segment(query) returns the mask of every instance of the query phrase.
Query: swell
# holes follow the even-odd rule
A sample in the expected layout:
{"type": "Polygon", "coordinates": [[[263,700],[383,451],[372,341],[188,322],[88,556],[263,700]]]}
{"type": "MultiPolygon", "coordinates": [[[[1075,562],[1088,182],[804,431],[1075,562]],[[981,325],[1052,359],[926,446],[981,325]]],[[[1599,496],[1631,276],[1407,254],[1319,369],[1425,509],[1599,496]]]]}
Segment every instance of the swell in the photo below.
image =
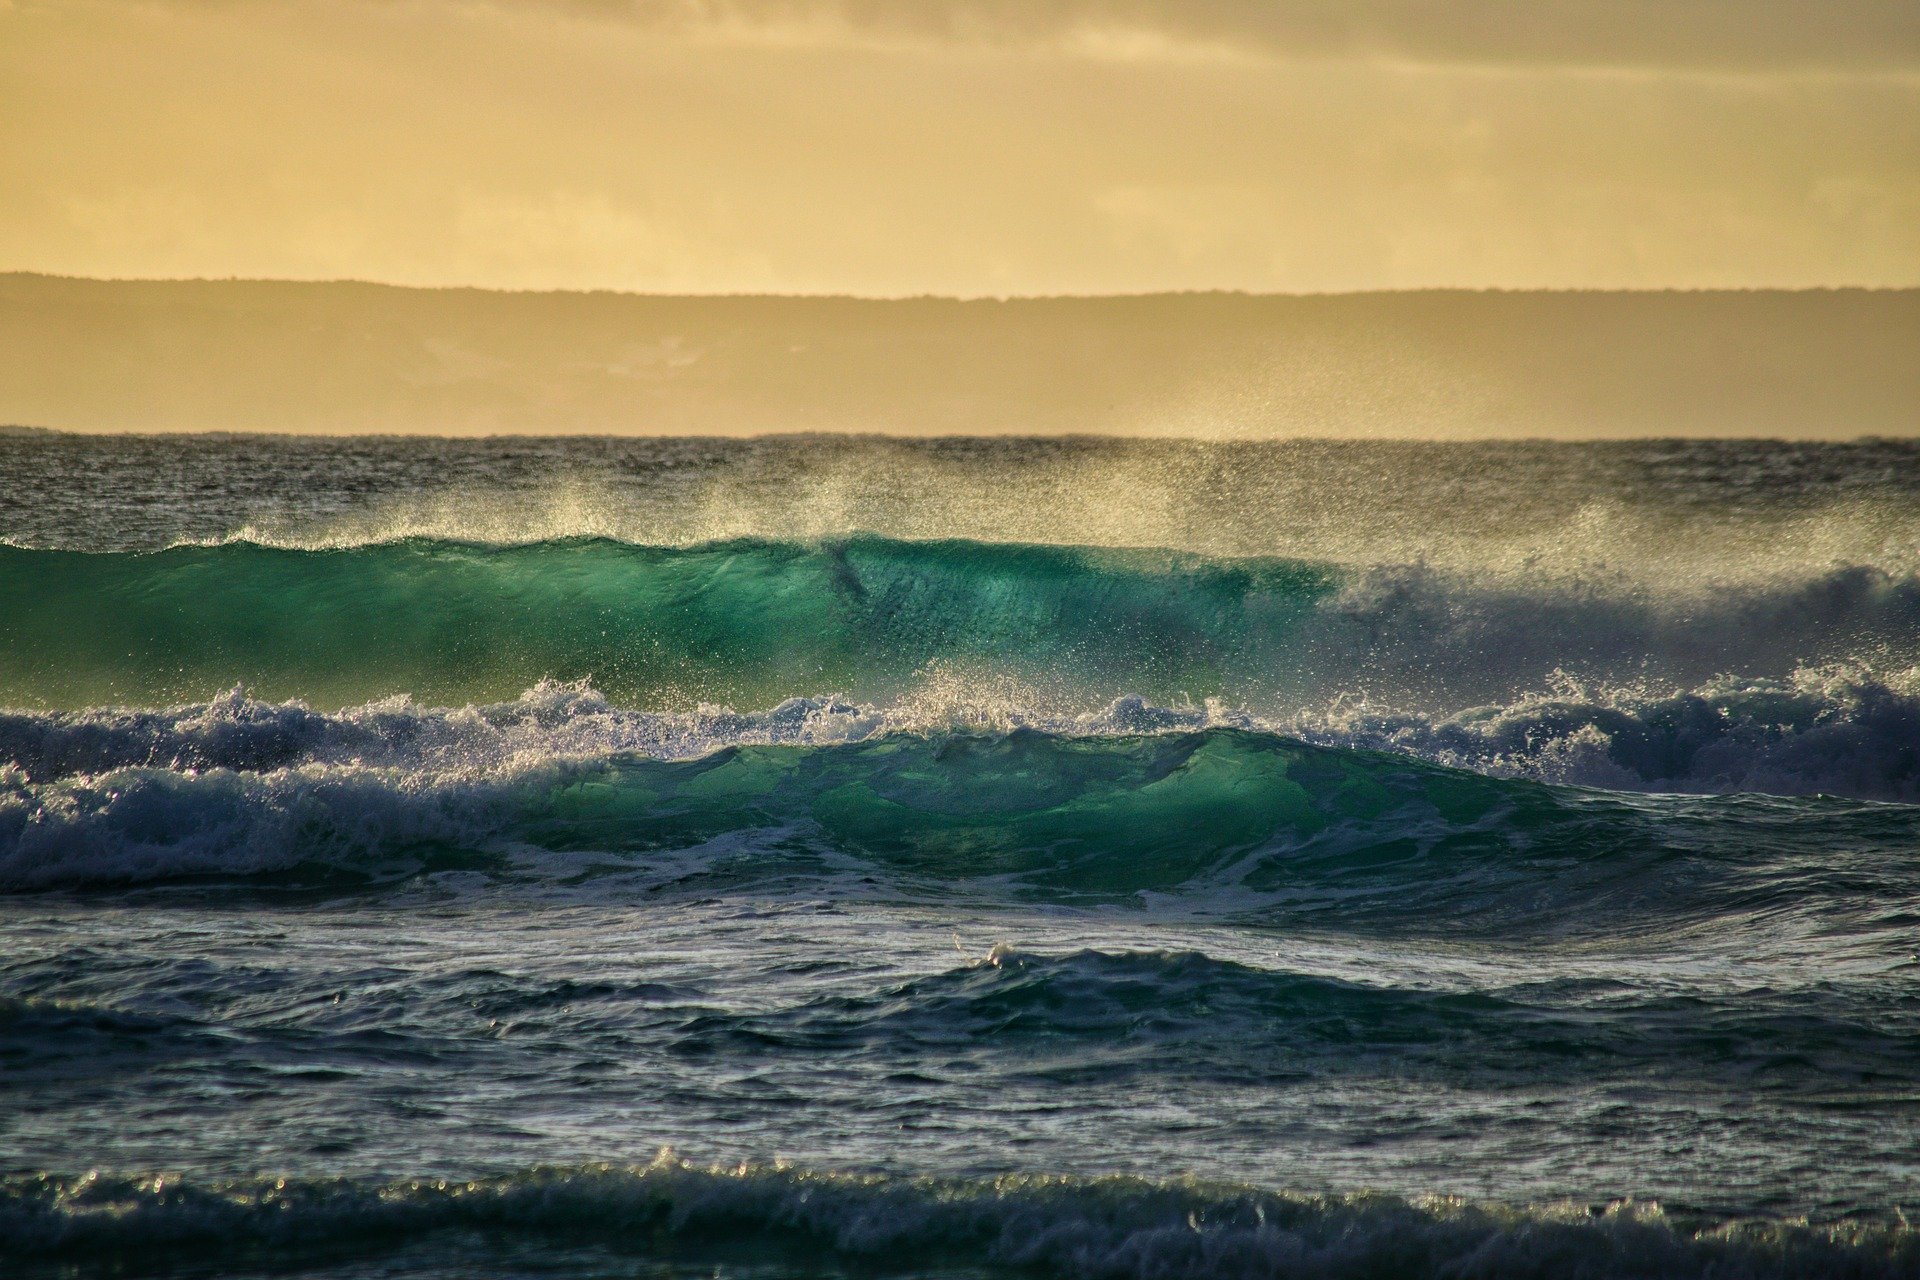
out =
{"type": "Polygon", "coordinates": [[[622,1254],[695,1264],[755,1247],[779,1249],[801,1275],[848,1265],[924,1275],[927,1268],[1126,1279],[1515,1275],[1708,1277],[1907,1276],[1920,1269],[1920,1239],[1902,1222],[1843,1221],[1822,1225],[1665,1212],[1649,1203],[1502,1205],[1435,1196],[1313,1195],[1193,1181],[1020,1175],[970,1179],[833,1173],[783,1165],[695,1166],[664,1153],[650,1165],[542,1168],[466,1181],[272,1179],[201,1182],[155,1177],[27,1175],[0,1182],[0,1254],[54,1273],[73,1266],[162,1275],[172,1266],[260,1265],[295,1259],[307,1267],[394,1256],[398,1270],[458,1257],[460,1233],[481,1232],[494,1244],[538,1241],[548,1267],[561,1263],[568,1248],[598,1243],[622,1254]]]}
{"type": "Polygon", "coordinates": [[[939,972],[767,1009],[742,1009],[703,987],[629,981],[566,980],[476,967],[424,974],[388,967],[314,973],[281,966],[117,956],[86,947],[0,965],[0,1093],[199,1063],[276,1063],[341,1074],[404,1061],[452,1075],[478,1068],[480,1055],[523,1055],[529,1068],[587,1042],[630,1063],[659,1056],[790,1070],[809,1058],[942,1079],[946,1064],[1105,1090],[1130,1077],[1251,1084],[1328,1079],[1419,1079],[1464,1089],[1610,1081],[1718,1098],[1730,1090],[1764,1092],[1775,1105],[1821,1107],[1847,1091],[1870,1097],[1911,1090],[1920,1060],[1920,1013],[1878,973],[1804,984],[1676,987],[1604,977],[1565,977],[1466,989],[1238,963],[1193,951],[1024,951],[1000,944],[985,957],[939,972]]]}
{"type": "Polygon", "coordinates": [[[1232,1081],[1382,1076],[1441,1079],[1458,1087],[1536,1086],[1543,1080],[1627,1078],[1639,1084],[1764,1090],[1777,1099],[1846,1080],[1859,1085],[1906,1088],[1913,1080],[1920,1026],[1909,1004],[1872,984],[1826,983],[1804,990],[1652,991],[1605,979],[1558,979],[1487,990],[1412,987],[1244,965],[1194,952],[1026,952],[1001,945],[978,962],[871,992],[828,997],[768,1013],[708,1013],[680,1027],[675,1051],[743,1058],[813,1053],[842,1061],[866,1055],[912,1064],[987,1053],[1004,1056],[1025,1072],[1107,1086],[1126,1072],[1232,1081]]]}
{"type": "Polygon", "coordinates": [[[1771,581],[1653,585],[1510,574],[1494,577],[1413,565],[1356,569],[1271,557],[1225,559],[1170,552],[853,537],[820,541],[741,540],[690,547],[649,547],[591,538],[502,546],[417,539],[324,550],[237,543],[103,554],[0,546],[0,699],[17,706],[157,705],[244,683],[263,695],[341,707],[403,691],[434,704],[503,700],[543,679],[591,679],[611,700],[627,706],[764,705],[828,688],[865,701],[894,697],[930,669],[991,670],[1071,701],[1138,693],[1160,702],[1220,696],[1237,705],[1280,711],[1345,693],[1446,708],[1513,699],[1562,670],[1593,680],[1658,679],[1694,685],[1723,672],[1778,679],[1805,665],[1853,659],[1882,670],[1920,656],[1920,581],[1872,567],[1846,565],[1771,581]]]}
{"type": "Polygon", "coordinates": [[[271,886],[381,884],[446,870],[482,873],[497,884],[619,894],[779,889],[1048,903],[1149,903],[1247,918],[1449,931],[1590,930],[1682,923],[1730,913],[1854,911],[1856,921],[1906,909],[1916,892],[1907,851],[1920,830],[1920,808],[1831,800],[1633,798],[1458,770],[1395,753],[1323,746],[1245,726],[1193,724],[1130,702],[1108,709],[1105,721],[1053,727],[899,726],[840,703],[798,704],[756,718],[718,712],[688,720],[618,711],[582,692],[547,689],[515,704],[445,713],[391,704],[344,718],[235,699],[174,722],[151,716],[52,719],[0,774],[0,886],[13,891],[215,879],[271,886]]]}

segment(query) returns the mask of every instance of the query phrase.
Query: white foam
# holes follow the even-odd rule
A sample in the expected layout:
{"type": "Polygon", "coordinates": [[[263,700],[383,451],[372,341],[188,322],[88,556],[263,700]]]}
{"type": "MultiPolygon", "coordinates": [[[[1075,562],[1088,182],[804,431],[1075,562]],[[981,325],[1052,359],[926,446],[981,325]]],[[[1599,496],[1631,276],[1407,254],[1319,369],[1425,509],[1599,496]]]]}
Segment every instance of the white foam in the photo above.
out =
{"type": "Polygon", "coordinates": [[[252,699],[239,688],[212,702],[162,709],[0,714],[0,884],[20,890],[87,883],[132,883],[200,874],[255,875],[315,862],[367,871],[417,845],[480,846],[510,830],[532,802],[560,787],[591,780],[625,757],[688,761],[745,745],[829,747],[891,735],[1042,733],[1079,738],[1226,729],[1285,734],[1330,747],[1387,750],[1498,776],[1647,792],[1827,794],[1920,803],[1920,670],[1881,678],[1853,668],[1802,669],[1789,681],[1726,681],[1678,692],[1586,687],[1573,680],[1512,703],[1429,717],[1353,700],[1290,715],[1263,716],[1214,704],[1166,708],[1133,696],[1078,713],[1014,681],[935,672],[913,695],[885,708],[830,697],[796,698],[759,713],[712,707],[679,713],[619,709],[586,685],[543,683],[510,703],[435,710],[393,698],[337,713],[252,699]]]}
{"type": "Polygon", "coordinates": [[[542,1170],[474,1182],[245,1182],[198,1185],[160,1178],[14,1181],[0,1200],[0,1253],[79,1258],[155,1249],[300,1251],[324,1241],[332,1253],[382,1254],[404,1239],[417,1251],[430,1231],[479,1227],[576,1240],[675,1241],[679,1249],[755,1240],[809,1248],[836,1260],[1030,1268],[1042,1274],[1110,1280],[1277,1280],[1282,1277],[1579,1275],[1688,1277],[1891,1276],[1912,1273],[1920,1258],[1915,1233],[1903,1225],[1848,1223],[1824,1227],[1769,1221],[1674,1221],[1654,1203],[1494,1205],[1441,1196],[1311,1195],[1196,1182],[1020,1175],[986,1179],[888,1177],[813,1171],[781,1164],[699,1168],[664,1152],[651,1165],[542,1170]]]}

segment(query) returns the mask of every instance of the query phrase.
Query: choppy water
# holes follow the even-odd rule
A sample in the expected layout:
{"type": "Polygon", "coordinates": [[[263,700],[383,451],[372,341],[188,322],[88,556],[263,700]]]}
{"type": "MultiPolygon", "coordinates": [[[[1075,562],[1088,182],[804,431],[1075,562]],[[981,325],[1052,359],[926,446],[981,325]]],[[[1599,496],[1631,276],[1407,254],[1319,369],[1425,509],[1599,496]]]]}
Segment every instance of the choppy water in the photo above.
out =
{"type": "Polygon", "coordinates": [[[1920,1240],[1909,1227],[1920,1147],[1920,448],[1912,444],[1192,445],[1090,441],[321,441],[0,439],[0,1263],[25,1274],[1223,1276],[1920,1276],[1920,1240]]]}

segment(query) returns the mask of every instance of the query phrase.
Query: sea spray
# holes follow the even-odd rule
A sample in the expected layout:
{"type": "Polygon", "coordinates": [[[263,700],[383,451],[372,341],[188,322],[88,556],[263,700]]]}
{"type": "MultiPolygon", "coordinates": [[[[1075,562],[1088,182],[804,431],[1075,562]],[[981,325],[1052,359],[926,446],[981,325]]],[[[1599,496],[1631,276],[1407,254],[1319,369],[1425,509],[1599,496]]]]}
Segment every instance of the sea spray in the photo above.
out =
{"type": "Polygon", "coordinates": [[[0,439],[0,856],[0,1264],[9,1274],[439,1276],[490,1273],[796,1276],[1911,1276],[1920,921],[1920,445],[1663,441],[1568,445],[1050,440],[440,441],[28,436],[0,439]]]}

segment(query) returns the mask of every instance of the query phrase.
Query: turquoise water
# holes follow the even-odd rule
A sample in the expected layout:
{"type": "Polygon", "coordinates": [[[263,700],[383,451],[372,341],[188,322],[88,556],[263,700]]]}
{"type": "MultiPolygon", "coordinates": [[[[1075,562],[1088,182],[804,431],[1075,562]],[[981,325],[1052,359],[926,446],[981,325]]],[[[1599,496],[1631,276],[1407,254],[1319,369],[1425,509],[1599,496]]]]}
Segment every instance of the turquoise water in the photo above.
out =
{"type": "Polygon", "coordinates": [[[1909,1212],[1920,1163],[1920,449],[1896,444],[1178,446],[1090,441],[173,441],[0,438],[0,1078],[0,1260],[22,1275],[607,1276],[1887,1276],[1920,1274],[1909,1212]]]}

